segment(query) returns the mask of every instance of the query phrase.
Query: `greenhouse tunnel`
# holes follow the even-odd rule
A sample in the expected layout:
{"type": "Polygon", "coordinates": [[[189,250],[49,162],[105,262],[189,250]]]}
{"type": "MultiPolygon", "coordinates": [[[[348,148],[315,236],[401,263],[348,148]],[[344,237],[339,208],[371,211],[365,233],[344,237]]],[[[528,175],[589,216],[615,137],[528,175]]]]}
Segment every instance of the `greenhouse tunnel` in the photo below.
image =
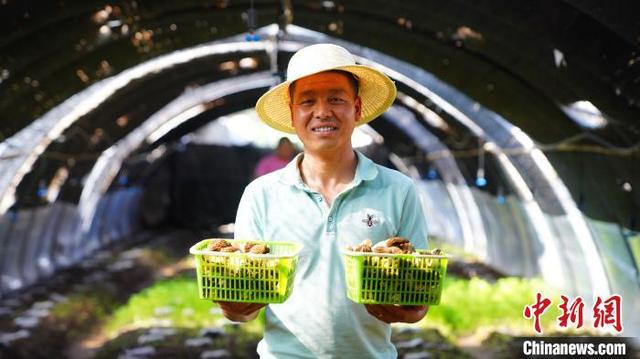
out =
{"type": "Polygon", "coordinates": [[[89,258],[97,249],[130,239],[136,233],[167,227],[183,227],[212,232],[231,229],[242,190],[251,180],[255,164],[279,136],[261,125],[252,108],[260,95],[284,78],[289,57],[308,43],[331,42],[346,47],[361,63],[376,67],[394,79],[399,93],[394,104],[381,118],[357,129],[353,144],[378,163],[405,173],[417,182],[432,242],[458,247],[509,276],[538,277],[566,294],[588,298],[618,294],[624,298],[625,334],[640,336],[640,205],[640,6],[637,2],[559,1],[524,2],[500,1],[275,1],[10,1],[0,4],[0,226],[0,298],[7,298],[89,258]]]}

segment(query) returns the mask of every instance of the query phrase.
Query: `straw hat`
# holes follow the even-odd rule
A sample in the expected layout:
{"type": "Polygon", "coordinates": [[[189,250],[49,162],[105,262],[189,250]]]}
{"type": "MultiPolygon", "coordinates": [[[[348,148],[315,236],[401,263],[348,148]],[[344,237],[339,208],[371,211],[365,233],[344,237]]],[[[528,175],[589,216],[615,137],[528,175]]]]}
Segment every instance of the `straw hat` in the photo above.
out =
{"type": "Polygon", "coordinates": [[[362,103],[362,116],[356,125],[362,125],[376,118],[390,107],[396,96],[396,88],[394,84],[385,74],[370,67],[356,64],[354,57],[345,49],[339,46],[331,44],[315,44],[304,48],[295,53],[290,60],[287,71],[287,80],[271,89],[258,99],[256,106],[256,110],[259,116],[266,124],[275,129],[289,133],[296,133],[291,124],[291,115],[289,105],[289,84],[301,78],[329,70],[340,70],[350,72],[359,80],[359,93],[362,103]]]}

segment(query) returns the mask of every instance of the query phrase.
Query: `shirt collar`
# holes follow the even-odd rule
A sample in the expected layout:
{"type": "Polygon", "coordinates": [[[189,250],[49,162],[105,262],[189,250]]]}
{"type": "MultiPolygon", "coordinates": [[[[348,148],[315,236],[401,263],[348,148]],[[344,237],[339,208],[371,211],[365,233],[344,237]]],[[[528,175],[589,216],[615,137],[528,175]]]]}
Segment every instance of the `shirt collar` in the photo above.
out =
{"type": "MultiPolygon", "coordinates": [[[[358,151],[355,151],[358,161],[355,175],[353,181],[353,186],[357,186],[363,181],[373,180],[378,175],[378,170],[375,163],[358,151]]],[[[298,164],[302,159],[303,153],[300,153],[289,162],[285,167],[280,177],[280,181],[286,184],[293,185],[300,188],[305,188],[304,182],[302,180],[300,173],[298,164]]]]}
{"type": "Polygon", "coordinates": [[[298,186],[303,184],[299,170],[298,165],[300,160],[302,159],[303,153],[300,153],[294,157],[284,168],[280,177],[280,181],[285,184],[294,185],[298,186]]]}
{"type": "Polygon", "coordinates": [[[357,163],[356,173],[354,177],[354,185],[358,185],[362,180],[367,181],[372,180],[378,175],[378,170],[374,162],[365,156],[359,151],[355,151],[358,159],[358,165],[357,163]]]}

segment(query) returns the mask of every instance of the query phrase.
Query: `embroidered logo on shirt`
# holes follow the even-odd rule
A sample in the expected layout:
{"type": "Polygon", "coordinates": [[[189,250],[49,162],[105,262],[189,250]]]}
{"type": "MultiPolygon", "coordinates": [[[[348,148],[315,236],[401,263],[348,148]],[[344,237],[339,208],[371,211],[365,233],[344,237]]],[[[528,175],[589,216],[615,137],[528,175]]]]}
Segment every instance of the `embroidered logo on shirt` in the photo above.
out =
{"type": "Polygon", "coordinates": [[[379,220],[372,214],[366,214],[366,217],[368,218],[362,219],[362,222],[366,224],[369,227],[373,227],[373,226],[378,224],[379,222],[379,220]]]}

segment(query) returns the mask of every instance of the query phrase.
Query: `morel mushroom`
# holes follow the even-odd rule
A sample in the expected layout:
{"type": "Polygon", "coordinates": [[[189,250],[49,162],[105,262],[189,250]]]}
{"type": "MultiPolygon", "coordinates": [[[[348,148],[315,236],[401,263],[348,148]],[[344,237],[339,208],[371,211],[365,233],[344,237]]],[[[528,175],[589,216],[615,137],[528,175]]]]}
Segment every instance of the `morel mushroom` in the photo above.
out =
{"type": "Polygon", "coordinates": [[[220,249],[220,252],[225,252],[229,253],[236,252],[240,250],[239,248],[233,245],[231,245],[220,249]]]}
{"type": "MultiPolygon", "coordinates": [[[[249,251],[250,253],[259,254],[267,254],[271,251],[270,250],[267,245],[261,244],[256,244],[252,246],[251,246],[249,251]]],[[[245,245],[245,249],[246,251],[246,247],[245,245]]]]}
{"type": "Polygon", "coordinates": [[[208,244],[207,249],[211,251],[216,251],[216,252],[220,251],[224,248],[232,246],[230,245],[232,244],[223,239],[216,239],[214,240],[208,244]]]}
{"type": "Polygon", "coordinates": [[[250,242],[246,242],[243,248],[243,252],[248,253],[249,253],[252,247],[256,245],[256,243],[250,242]]]}
{"type": "Polygon", "coordinates": [[[243,250],[243,252],[247,253],[260,254],[266,254],[270,253],[270,248],[265,244],[258,243],[254,242],[248,242],[244,245],[243,250]]]}
{"type": "Polygon", "coordinates": [[[399,254],[407,254],[414,253],[415,249],[408,239],[400,237],[392,237],[384,241],[380,242],[373,246],[371,240],[367,239],[354,248],[350,246],[347,247],[348,250],[359,252],[372,252],[376,253],[399,254]]]}
{"type": "Polygon", "coordinates": [[[377,253],[402,254],[409,254],[415,252],[414,248],[408,239],[400,237],[391,237],[385,241],[377,243],[372,249],[372,250],[377,253]]]}
{"type": "Polygon", "coordinates": [[[372,241],[368,239],[365,240],[357,246],[356,246],[354,250],[360,252],[372,252],[372,241]]]}
{"type": "Polygon", "coordinates": [[[373,247],[372,246],[372,251],[376,253],[389,253],[388,247],[387,247],[384,245],[377,245],[373,247]]]}
{"type": "Polygon", "coordinates": [[[391,237],[387,239],[385,243],[387,247],[391,247],[394,246],[398,247],[403,244],[408,243],[409,243],[409,240],[405,238],[401,237],[391,237]]]}

